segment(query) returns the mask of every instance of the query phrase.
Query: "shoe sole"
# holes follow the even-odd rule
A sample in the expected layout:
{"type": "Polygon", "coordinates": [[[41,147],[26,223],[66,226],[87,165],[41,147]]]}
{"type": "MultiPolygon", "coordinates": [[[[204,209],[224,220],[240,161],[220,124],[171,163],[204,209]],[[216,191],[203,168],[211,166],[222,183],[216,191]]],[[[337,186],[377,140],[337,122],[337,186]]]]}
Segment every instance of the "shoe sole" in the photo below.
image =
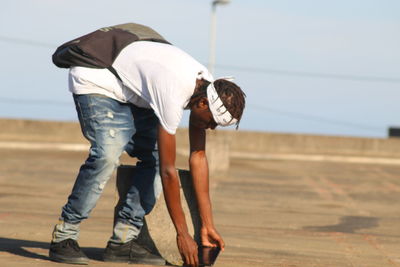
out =
{"type": "Polygon", "coordinates": [[[106,262],[112,262],[125,263],[129,263],[129,259],[124,258],[112,257],[104,257],[103,255],[103,261],[106,262]]]}
{"type": "Polygon", "coordinates": [[[79,258],[68,258],[57,254],[50,251],[49,256],[50,260],[57,262],[70,264],[83,265],[87,265],[89,264],[89,260],[90,259],[81,257],[79,258]]]}
{"type": "Polygon", "coordinates": [[[167,262],[164,260],[145,260],[139,259],[137,260],[130,260],[129,263],[134,264],[139,264],[150,265],[161,266],[165,266],[167,262]]]}
{"type": "Polygon", "coordinates": [[[140,259],[128,259],[125,257],[117,257],[113,256],[113,257],[103,255],[103,261],[106,262],[126,263],[137,264],[151,265],[162,266],[166,265],[166,261],[163,259],[153,259],[155,260],[147,259],[148,260],[140,259]]]}

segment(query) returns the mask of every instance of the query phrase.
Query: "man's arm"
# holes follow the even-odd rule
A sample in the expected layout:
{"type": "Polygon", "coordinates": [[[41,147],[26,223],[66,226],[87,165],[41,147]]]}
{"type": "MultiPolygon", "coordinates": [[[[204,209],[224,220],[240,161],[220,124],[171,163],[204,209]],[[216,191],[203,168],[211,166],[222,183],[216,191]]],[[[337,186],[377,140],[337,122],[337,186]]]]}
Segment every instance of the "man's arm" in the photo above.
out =
{"type": "Polygon", "coordinates": [[[177,233],[177,244],[181,255],[186,264],[190,266],[198,266],[197,244],[189,234],[185,218],[180,199],[180,192],[179,181],[175,167],[176,149],[176,144],[175,135],[172,135],[165,131],[161,125],[158,126],[158,145],[160,160],[160,173],[162,181],[164,195],[167,207],[177,233]]]}
{"type": "Polygon", "coordinates": [[[212,210],[209,192],[209,175],[208,164],[205,151],[206,139],[206,133],[205,129],[199,128],[191,124],[189,127],[190,149],[190,153],[189,164],[193,182],[194,189],[197,201],[202,224],[201,233],[202,245],[207,246],[218,246],[223,250],[225,245],[223,240],[216,230],[213,221],[212,210]]]}

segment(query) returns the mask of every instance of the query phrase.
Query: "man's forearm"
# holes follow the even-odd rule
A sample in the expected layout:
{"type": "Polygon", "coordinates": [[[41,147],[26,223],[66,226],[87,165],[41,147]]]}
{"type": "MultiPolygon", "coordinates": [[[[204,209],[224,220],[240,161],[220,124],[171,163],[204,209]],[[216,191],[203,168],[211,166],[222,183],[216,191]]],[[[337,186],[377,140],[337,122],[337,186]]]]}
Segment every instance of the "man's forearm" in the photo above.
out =
{"type": "Polygon", "coordinates": [[[176,172],[172,173],[166,173],[162,174],[162,180],[164,196],[167,207],[172,221],[175,227],[177,234],[181,234],[188,233],[187,225],[184,213],[182,207],[180,197],[179,181],[176,172]]]}
{"type": "Polygon", "coordinates": [[[209,192],[208,166],[206,157],[204,152],[193,152],[191,156],[189,161],[193,182],[194,190],[198,204],[199,212],[203,227],[213,227],[214,225],[213,223],[212,210],[209,192]]]}
{"type": "Polygon", "coordinates": [[[170,134],[165,131],[161,125],[159,125],[158,132],[158,141],[160,161],[160,173],[162,181],[164,195],[167,207],[171,218],[178,234],[183,233],[187,233],[188,231],[185,218],[180,199],[180,189],[179,182],[177,174],[175,167],[176,150],[176,145],[175,136],[170,134]]]}

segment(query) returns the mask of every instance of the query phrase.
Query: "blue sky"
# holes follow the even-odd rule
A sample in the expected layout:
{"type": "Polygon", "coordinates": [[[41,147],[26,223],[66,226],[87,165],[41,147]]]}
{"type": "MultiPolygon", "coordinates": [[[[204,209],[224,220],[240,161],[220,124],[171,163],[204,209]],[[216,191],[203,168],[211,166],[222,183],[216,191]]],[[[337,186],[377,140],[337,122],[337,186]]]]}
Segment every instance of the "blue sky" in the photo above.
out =
{"type": "MultiPolygon", "coordinates": [[[[246,1],[232,0],[230,4],[217,8],[217,55],[216,76],[232,75],[247,94],[247,108],[240,128],[244,130],[372,137],[386,137],[388,126],[400,126],[400,106],[398,102],[400,94],[400,15],[400,0],[354,0],[318,1],[260,0],[246,1]]],[[[189,53],[206,65],[208,60],[209,33],[211,1],[187,0],[122,1],[86,0],[4,0],[0,12],[0,57],[2,61],[0,75],[1,80],[0,117],[54,120],[77,120],[70,93],[67,88],[67,71],[52,66],[51,55],[57,46],[64,42],[104,26],[114,25],[131,21],[148,25],[157,30],[171,42],[189,53]]],[[[180,125],[187,126],[187,115],[180,125]]]]}

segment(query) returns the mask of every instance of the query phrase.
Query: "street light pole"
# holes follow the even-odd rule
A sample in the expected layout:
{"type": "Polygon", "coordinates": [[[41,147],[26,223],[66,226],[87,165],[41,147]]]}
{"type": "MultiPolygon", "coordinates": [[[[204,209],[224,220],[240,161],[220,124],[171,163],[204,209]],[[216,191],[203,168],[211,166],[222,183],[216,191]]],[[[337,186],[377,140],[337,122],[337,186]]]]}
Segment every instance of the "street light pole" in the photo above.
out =
{"type": "Polygon", "coordinates": [[[215,58],[216,28],[216,11],[217,5],[222,5],[230,3],[230,0],[214,0],[212,3],[211,19],[210,26],[210,34],[209,55],[209,63],[208,68],[211,74],[215,73],[214,72],[215,58]]]}
{"type": "MultiPolygon", "coordinates": [[[[224,136],[218,135],[217,131],[209,131],[207,134],[208,138],[206,143],[209,143],[209,149],[207,149],[208,167],[210,175],[213,176],[226,175],[227,171],[228,173],[230,163],[229,158],[229,140],[224,136]]],[[[210,27],[210,38],[209,57],[208,68],[211,74],[214,75],[215,54],[216,32],[216,11],[217,5],[222,4],[228,4],[231,0],[214,0],[212,3],[211,24],[210,27]]]]}

